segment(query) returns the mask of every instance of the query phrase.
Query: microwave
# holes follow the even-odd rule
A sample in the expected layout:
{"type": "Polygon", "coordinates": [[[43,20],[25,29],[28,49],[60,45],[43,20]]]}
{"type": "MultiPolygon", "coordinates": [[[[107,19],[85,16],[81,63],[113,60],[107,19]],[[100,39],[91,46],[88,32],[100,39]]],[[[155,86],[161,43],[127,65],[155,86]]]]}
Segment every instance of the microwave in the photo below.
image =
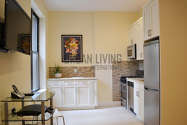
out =
{"type": "Polygon", "coordinates": [[[127,55],[128,59],[136,59],[136,44],[132,44],[134,45],[129,45],[127,48],[127,55]]]}

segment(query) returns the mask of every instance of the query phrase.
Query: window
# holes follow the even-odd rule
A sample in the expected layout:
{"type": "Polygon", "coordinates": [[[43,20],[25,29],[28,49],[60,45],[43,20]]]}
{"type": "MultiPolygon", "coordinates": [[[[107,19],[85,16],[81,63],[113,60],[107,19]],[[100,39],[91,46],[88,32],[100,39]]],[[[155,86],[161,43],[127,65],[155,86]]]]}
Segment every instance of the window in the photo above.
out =
{"type": "Polygon", "coordinates": [[[32,83],[31,88],[33,92],[34,92],[40,89],[39,71],[39,20],[38,16],[33,12],[35,11],[32,11],[32,46],[31,59],[32,57],[31,61],[32,61],[31,63],[32,67],[31,65],[32,69],[32,78],[31,85],[32,83]]]}

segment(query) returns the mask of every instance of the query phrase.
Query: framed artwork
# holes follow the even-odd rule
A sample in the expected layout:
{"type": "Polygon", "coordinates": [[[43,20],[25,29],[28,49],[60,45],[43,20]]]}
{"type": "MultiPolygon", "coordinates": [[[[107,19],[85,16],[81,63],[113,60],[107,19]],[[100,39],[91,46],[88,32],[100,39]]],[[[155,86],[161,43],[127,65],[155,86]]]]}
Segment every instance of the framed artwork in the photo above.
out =
{"type": "Polygon", "coordinates": [[[83,62],[83,46],[82,35],[61,35],[61,39],[62,51],[62,62],[83,62]]]}
{"type": "Polygon", "coordinates": [[[28,55],[30,55],[31,44],[32,36],[31,34],[19,34],[18,37],[17,50],[20,52],[24,53],[28,55]]]}

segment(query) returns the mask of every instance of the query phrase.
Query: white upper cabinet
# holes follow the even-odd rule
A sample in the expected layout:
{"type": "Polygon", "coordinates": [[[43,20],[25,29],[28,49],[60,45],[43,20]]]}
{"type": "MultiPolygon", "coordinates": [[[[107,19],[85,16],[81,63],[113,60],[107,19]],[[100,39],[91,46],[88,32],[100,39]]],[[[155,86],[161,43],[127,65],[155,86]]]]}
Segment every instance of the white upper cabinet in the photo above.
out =
{"type": "Polygon", "coordinates": [[[140,18],[139,20],[134,23],[131,27],[129,31],[129,40],[130,44],[136,44],[136,54],[137,58],[135,59],[139,60],[143,60],[144,59],[143,54],[144,56],[143,51],[144,38],[143,35],[144,37],[143,32],[144,34],[143,27],[143,18],[140,18]]]}
{"type": "Polygon", "coordinates": [[[160,24],[159,21],[160,23],[159,19],[160,21],[159,16],[159,5],[158,0],[149,0],[144,7],[143,13],[144,21],[144,40],[146,40],[156,37],[160,35],[160,24]]]}
{"type": "Polygon", "coordinates": [[[143,50],[144,46],[144,41],[143,37],[144,39],[143,35],[144,37],[143,32],[144,34],[143,27],[143,18],[140,18],[137,22],[136,24],[137,30],[136,29],[137,33],[137,41],[136,39],[137,43],[136,41],[137,49],[137,60],[144,60],[144,54],[143,52],[144,48],[143,50]]]}

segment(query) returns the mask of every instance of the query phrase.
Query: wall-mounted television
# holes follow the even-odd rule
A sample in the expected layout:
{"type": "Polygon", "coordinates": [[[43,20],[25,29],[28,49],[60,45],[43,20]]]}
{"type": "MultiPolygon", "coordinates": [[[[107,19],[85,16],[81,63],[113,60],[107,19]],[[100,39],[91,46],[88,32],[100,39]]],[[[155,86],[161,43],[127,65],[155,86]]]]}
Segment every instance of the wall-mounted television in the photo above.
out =
{"type": "Polygon", "coordinates": [[[2,22],[0,22],[0,52],[7,52],[7,49],[5,47],[6,44],[5,39],[5,24],[2,22]]]}
{"type": "Polygon", "coordinates": [[[16,0],[6,0],[5,3],[5,28],[4,34],[5,38],[5,44],[4,48],[9,50],[18,51],[26,54],[30,54],[31,43],[32,37],[32,25],[30,17],[27,14],[17,2],[16,0]]]}

